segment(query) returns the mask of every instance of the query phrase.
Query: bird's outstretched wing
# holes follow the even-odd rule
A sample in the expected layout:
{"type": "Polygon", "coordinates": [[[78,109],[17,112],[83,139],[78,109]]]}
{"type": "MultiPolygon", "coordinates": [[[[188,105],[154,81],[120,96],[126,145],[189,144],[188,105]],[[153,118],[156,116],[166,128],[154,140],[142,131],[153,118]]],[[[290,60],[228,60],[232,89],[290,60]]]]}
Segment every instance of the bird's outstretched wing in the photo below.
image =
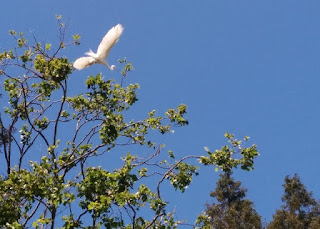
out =
{"type": "Polygon", "coordinates": [[[104,37],[98,47],[97,51],[97,55],[100,60],[104,60],[108,55],[112,47],[116,44],[120,37],[123,31],[123,28],[121,24],[118,24],[110,29],[104,37]]]}
{"type": "Polygon", "coordinates": [[[92,57],[82,57],[80,58],[79,58],[74,62],[73,67],[79,70],[81,70],[95,63],[95,59],[92,57]]]}

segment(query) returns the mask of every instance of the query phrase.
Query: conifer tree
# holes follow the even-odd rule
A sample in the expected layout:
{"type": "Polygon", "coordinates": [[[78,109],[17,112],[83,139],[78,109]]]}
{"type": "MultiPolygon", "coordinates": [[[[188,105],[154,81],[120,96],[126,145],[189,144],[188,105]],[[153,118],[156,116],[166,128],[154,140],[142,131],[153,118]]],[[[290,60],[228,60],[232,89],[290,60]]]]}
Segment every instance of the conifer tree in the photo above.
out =
{"type": "Polygon", "coordinates": [[[266,229],[279,229],[277,228],[291,229],[320,228],[320,214],[319,203],[312,197],[312,192],[308,192],[305,186],[301,182],[299,177],[296,173],[292,178],[288,176],[285,177],[285,183],[283,184],[284,190],[284,195],[282,196],[282,200],[284,203],[279,211],[278,209],[273,216],[273,220],[269,224],[266,229]]]}
{"type": "Polygon", "coordinates": [[[213,203],[207,206],[207,208],[204,214],[207,216],[202,218],[200,217],[198,218],[200,225],[203,227],[209,226],[218,229],[226,228],[233,229],[250,229],[261,228],[261,218],[258,214],[254,208],[253,204],[249,199],[245,199],[246,195],[246,188],[242,187],[240,181],[235,181],[231,176],[231,172],[227,172],[221,175],[220,173],[220,178],[217,183],[216,189],[210,195],[216,199],[218,203],[213,203]]]}

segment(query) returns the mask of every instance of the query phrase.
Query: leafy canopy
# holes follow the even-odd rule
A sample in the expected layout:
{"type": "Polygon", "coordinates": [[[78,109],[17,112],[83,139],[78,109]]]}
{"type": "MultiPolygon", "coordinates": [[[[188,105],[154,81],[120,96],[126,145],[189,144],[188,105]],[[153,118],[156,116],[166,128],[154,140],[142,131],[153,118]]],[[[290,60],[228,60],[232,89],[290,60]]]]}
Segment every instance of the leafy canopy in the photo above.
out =
{"type": "Polygon", "coordinates": [[[253,170],[253,159],[259,155],[255,145],[246,147],[231,134],[226,134],[229,144],[213,152],[206,147],[206,155],[187,155],[177,159],[173,151],[164,152],[164,145],[156,142],[157,136],[172,133],[174,128],[185,126],[189,123],[186,117],[187,106],[183,104],[167,110],[164,115],[158,115],[156,110],[151,111],[141,120],[136,120],[127,112],[138,100],[137,92],[139,84],[126,84],[126,79],[134,66],[124,58],[118,62],[123,66],[120,79],[113,80],[100,74],[91,75],[85,80],[79,71],[76,76],[68,57],[61,55],[74,45],[80,45],[80,35],[74,35],[72,41],[66,42],[66,26],[61,20],[61,16],[57,16],[59,27],[58,45],[39,42],[32,33],[30,39],[23,34],[12,30],[8,33],[16,40],[16,48],[0,51],[0,79],[3,84],[1,88],[2,101],[6,101],[6,105],[0,113],[1,176],[0,181],[0,227],[17,228],[34,227],[59,228],[174,228],[185,221],[176,219],[168,203],[162,196],[164,182],[169,182],[175,190],[183,192],[191,183],[194,176],[199,174],[199,166],[213,166],[224,171],[229,171],[238,166],[245,170],[253,170]],[[71,83],[74,77],[79,77],[76,81],[84,81],[79,94],[71,83]],[[122,166],[109,160],[110,154],[120,153],[122,166]],[[135,153],[129,151],[138,149],[137,145],[141,149],[135,153]],[[141,155],[142,151],[149,154],[141,155]],[[121,154],[124,150],[126,155],[121,154]]]}

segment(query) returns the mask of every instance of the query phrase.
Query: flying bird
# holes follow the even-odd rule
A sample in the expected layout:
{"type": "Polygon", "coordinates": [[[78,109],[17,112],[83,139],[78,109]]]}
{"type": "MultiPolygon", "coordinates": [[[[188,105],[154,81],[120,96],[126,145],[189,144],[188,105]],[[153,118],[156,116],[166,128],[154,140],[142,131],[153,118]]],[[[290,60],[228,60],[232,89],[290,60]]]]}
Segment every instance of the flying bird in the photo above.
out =
{"type": "Polygon", "coordinates": [[[98,53],[94,53],[90,48],[89,52],[84,53],[88,56],[78,58],[75,62],[74,61],[73,67],[79,70],[81,70],[93,64],[97,63],[102,64],[106,66],[111,70],[113,70],[117,67],[114,65],[109,66],[106,59],[110,51],[115,44],[116,44],[120,37],[123,31],[123,28],[121,24],[118,24],[110,29],[104,37],[98,47],[97,52],[98,53]]]}

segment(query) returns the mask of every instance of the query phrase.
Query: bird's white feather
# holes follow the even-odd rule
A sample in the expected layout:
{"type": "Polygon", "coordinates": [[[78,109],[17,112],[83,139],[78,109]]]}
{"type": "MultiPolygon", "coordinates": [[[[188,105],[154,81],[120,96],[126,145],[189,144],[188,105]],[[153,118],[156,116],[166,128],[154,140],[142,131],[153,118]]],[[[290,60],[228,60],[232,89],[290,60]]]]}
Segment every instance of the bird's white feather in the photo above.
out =
{"type": "Polygon", "coordinates": [[[120,37],[123,31],[123,28],[121,24],[118,24],[109,30],[102,40],[97,50],[97,55],[100,60],[105,60],[108,55],[112,47],[116,44],[120,37]]]}
{"type": "Polygon", "coordinates": [[[93,64],[94,62],[95,64],[95,59],[92,57],[82,57],[80,58],[79,58],[74,62],[73,67],[79,70],[81,70],[93,64]]]}
{"type": "Polygon", "coordinates": [[[99,46],[98,45],[97,53],[92,52],[91,50],[85,54],[89,56],[90,57],[83,57],[79,58],[75,61],[73,65],[75,69],[81,70],[91,65],[91,64],[98,63],[106,65],[110,70],[114,70],[115,66],[110,67],[105,59],[106,59],[112,47],[116,44],[120,37],[123,31],[123,28],[121,24],[118,24],[110,29],[104,37],[101,42],[99,46]]]}

